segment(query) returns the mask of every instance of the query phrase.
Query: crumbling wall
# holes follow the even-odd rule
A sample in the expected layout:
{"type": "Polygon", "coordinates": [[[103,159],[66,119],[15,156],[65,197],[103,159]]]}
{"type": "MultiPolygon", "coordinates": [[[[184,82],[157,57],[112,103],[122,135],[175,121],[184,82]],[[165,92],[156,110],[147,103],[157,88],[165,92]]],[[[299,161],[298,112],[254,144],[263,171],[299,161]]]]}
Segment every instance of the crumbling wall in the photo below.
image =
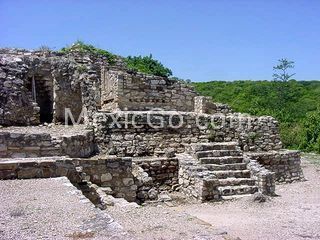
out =
{"type": "Polygon", "coordinates": [[[19,133],[8,132],[2,131],[4,132],[0,132],[0,158],[31,158],[49,156],[60,156],[64,155],[72,157],[90,157],[96,153],[96,146],[94,140],[94,136],[93,132],[89,131],[85,131],[73,136],[65,136],[60,139],[53,139],[50,134],[43,133],[39,134],[19,133]]]}
{"type": "Polygon", "coordinates": [[[246,151],[262,151],[277,150],[281,148],[281,144],[277,121],[271,117],[254,117],[231,114],[229,115],[213,115],[178,112],[150,111],[152,112],[122,112],[110,113],[102,112],[95,114],[93,123],[95,128],[96,140],[101,152],[108,152],[112,154],[117,154],[125,156],[139,156],[152,155],[157,151],[161,151],[170,147],[175,149],[179,152],[184,152],[186,144],[212,141],[220,142],[227,141],[238,141],[241,148],[246,151]],[[159,125],[161,119],[163,119],[164,126],[159,125]],[[182,119],[179,117],[179,113],[182,119]]]}
{"type": "Polygon", "coordinates": [[[195,199],[201,201],[220,200],[220,194],[217,188],[219,185],[219,180],[212,174],[208,170],[205,166],[200,165],[195,161],[191,155],[187,154],[181,154],[179,157],[179,177],[180,191],[191,199],[195,199]]]}
{"type": "Polygon", "coordinates": [[[299,151],[287,150],[283,150],[279,151],[259,152],[251,152],[245,153],[249,158],[255,160],[267,169],[275,173],[275,180],[278,182],[291,182],[295,181],[304,180],[304,176],[301,167],[301,157],[299,151]]]}
{"type": "Polygon", "coordinates": [[[90,181],[100,186],[112,188],[110,194],[116,197],[122,197],[129,201],[135,201],[137,187],[134,183],[132,172],[132,163],[131,158],[116,158],[108,157],[97,159],[74,159],[62,157],[51,157],[47,158],[10,159],[3,159],[0,163],[0,179],[20,179],[43,178],[48,178],[66,176],[72,183],[79,183],[84,180],[90,181]]]}
{"type": "Polygon", "coordinates": [[[275,194],[275,181],[276,181],[275,177],[275,173],[267,169],[257,161],[249,158],[246,158],[247,166],[251,173],[251,178],[253,178],[254,179],[259,190],[262,194],[271,195],[271,196],[275,194]]]}
{"type": "Polygon", "coordinates": [[[232,112],[231,108],[227,104],[217,103],[212,101],[211,97],[201,96],[196,96],[194,99],[194,112],[202,114],[217,114],[215,113],[227,114],[232,112]]]}
{"type": "Polygon", "coordinates": [[[90,159],[84,159],[74,160],[74,165],[82,167],[83,171],[86,175],[85,179],[99,186],[110,189],[110,194],[116,197],[120,198],[124,198],[128,201],[135,201],[136,197],[136,193],[137,187],[134,182],[134,178],[132,172],[132,158],[124,157],[123,158],[114,156],[100,156],[90,159]]]}
{"type": "Polygon", "coordinates": [[[33,103],[31,93],[27,89],[25,85],[25,81],[29,67],[25,64],[21,58],[13,56],[9,56],[3,57],[1,55],[0,62],[0,125],[32,125],[39,124],[40,120],[40,109],[34,101],[33,103]]]}
{"type": "Polygon", "coordinates": [[[176,81],[169,80],[168,78],[138,73],[130,73],[123,71],[118,71],[110,70],[104,77],[103,81],[106,89],[103,99],[105,105],[101,109],[108,110],[113,110],[117,109],[138,111],[158,108],[169,111],[173,110],[191,112],[194,110],[194,97],[198,95],[189,85],[176,81]]]}
{"type": "Polygon", "coordinates": [[[170,158],[163,157],[161,158],[134,158],[134,162],[136,165],[141,167],[152,179],[154,186],[158,188],[161,187],[162,189],[171,190],[172,186],[176,185],[178,182],[178,174],[179,166],[178,159],[174,157],[170,158]]]}
{"type": "Polygon", "coordinates": [[[52,54],[46,55],[39,52],[30,52],[15,50],[2,50],[0,53],[0,88],[0,124],[8,126],[11,125],[38,125],[41,120],[47,122],[53,121],[58,122],[64,122],[65,112],[65,108],[69,108],[76,120],[80,114],[82,107],[82,99],[80,87],[79,76],[77,69],[77,63],[73,60],[57,54],[52,54]]]}

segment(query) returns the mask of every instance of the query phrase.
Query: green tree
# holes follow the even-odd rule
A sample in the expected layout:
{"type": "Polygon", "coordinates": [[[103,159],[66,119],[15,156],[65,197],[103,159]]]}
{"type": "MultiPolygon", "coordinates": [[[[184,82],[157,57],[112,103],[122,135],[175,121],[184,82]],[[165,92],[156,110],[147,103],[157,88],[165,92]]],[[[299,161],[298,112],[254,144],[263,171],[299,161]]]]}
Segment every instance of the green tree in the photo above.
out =
{"type": "Polygon", "coordinates": [[[319,153],[320,153],[320,111],[319,109],[316,111],[310,112],[308,113],[304,122],[305,134],[304,138],[303,147],[310,151],[315,151],[319,153]]]}
{"type": "Polygon", "coordinates": [[[278,60],[278,65],[274,66],[273,69],[276,73],[272,74],[275,81],[275,85],[277,90],[277,95],[278,97],[276,103],[278,107],[282,112],[282,110],[285,106],[285,104],[291,96],[290,91],[290,87],[288,82],[295,73],[291,74],[287,73],[289,69],[294,68],[294,62],[292,61],[287,60],[286,58],[281,58],[283,59],[278,60]],[[283,83],[278,83],[281,82],[283,83]]]}
{"type": "Polygon", "coordinates": [[[279,64],[275,66],[274,65],[273,70],[277,72],[273,74],[273,77],[275,81],[283,81],[285,82],[291,79],[291,77],[295,75],[295,73],[291,74],[287,73],[288,69],[293,68],[294,68],[294,61],[287,60],[286,58],[283,58],[278,60],[279,64]]]}

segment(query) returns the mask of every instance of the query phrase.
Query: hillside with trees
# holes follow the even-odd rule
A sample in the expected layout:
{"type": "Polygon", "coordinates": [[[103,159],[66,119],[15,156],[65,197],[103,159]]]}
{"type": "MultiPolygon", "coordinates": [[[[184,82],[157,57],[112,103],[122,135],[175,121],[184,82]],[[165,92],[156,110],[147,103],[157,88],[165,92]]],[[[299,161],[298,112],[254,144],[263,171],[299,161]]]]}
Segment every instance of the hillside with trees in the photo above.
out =
{"type": "Polygon", "coordinates": [[[308,151],[314,151],[320,153],[320,81],[299,81],[292,80],[288,81],[235,81],[231,82],[217,81],[197,83],[193,83],[197,91],[202,95],[211,96],[214,101],[218,102],[227,103],[236,111],[260,116],[265,115],[269,115],[275,117],[280,123],[281,137],[285,147],[290,148],[308,151]]]}

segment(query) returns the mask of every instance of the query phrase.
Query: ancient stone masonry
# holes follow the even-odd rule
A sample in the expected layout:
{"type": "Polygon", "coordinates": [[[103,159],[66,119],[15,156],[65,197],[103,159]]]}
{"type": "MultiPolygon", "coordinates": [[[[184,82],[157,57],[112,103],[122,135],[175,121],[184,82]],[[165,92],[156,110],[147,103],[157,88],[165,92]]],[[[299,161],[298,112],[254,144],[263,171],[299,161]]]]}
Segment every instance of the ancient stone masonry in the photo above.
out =
{"type": "Polygon", "coordinates": [[[99,112],[93,116],[93,123],[96,130],[96,137],[100,147],[101,151],[108,151],[115,154],[134,156],[149,155],[153,155],[155,151],[163,150],[169,147],[173,147],[179,152],[184,152],[186,144],[211,141],[218,142],[238,141],[241,148],[246,151],[260,151],[279,150],[281,147],[280,134],[279,136],[277,121],[270,117],[253,117],[245,115],[220,115],[197,114],[192,112],[152,111],[148,112],[126,111],[114,112],[116,113],[99,112]],[[163,119],[163,126],[158,124],[163,119]],[[117,125],[112,121],[117,119],[117,125]],[[133,126],[132,122],[136,123],[133,126]]]}
{"type": "Polygon", "coordinates": [[[61,156],[59,157],[53,157],[29,158],[13,158],[15,159],[5,158],[1,159],[0,166],[0,179],[13,179],[17,178],[21,179],[40,178],[48,178],[65,176],[68,177],[71,182],[79,184],[85,180],[103,187],[101,189],[117,197],[124,198],[129,201],[135,201],[136,197],[136,186],[134,183],[132,172],[132,162],[130,158],[118,158],[110,157],[102,159],[72,159],[61,156]]]}
{"type": "Polygon", "coordinates": [[[256,161],[249,158],[248,157],[245,161],[247,162],[247,169],[249,169],[251,173],[251,177],[255,180],[259,190],[262,194],[270,195],[274,195],[275,193],[275,173],[268,170],[256,161]]]}
{"type": "MultiPolygon", "coordinates": [[[[38,52],[30,52],[22,50],[10,49],[1,49],[0,70],[0,95],[1,99],[0,104],[0,124],[5,125],[36,125],[42,122],[65,122],[65,110],[69,108],[76,122],[79,118],[82,110],[85,109],[86,113],[81,119],[88,123],[92,114],[98,110],[101,106],[100,93],[100,72],[101,66],[108,65],[101,58],[85,55],[78,53],[64,54],[52,52],[48,53],[38,52]]],[[[119,67],[116,63],[114,68],[119,67]]]]}
{"type": "Polygon", "coordinates": [[[15,52],[12,54],[5,54],[1,55],[1,66],[0,64],[1,79],[0,84],[3,84],[0,89],[2,99],[0,103],[1,113],[0,124],[5,125],[36,125],[41,122],[64,121],[64,109],[67,108],[73,109],[75,117],[79,116],[82,109],[79,81],[75,81],[80,77],[76,73],[76,64],[65,57],[51,56],[40,56],[29,53],[23,53],[23,56],[15,52]]]}
{"type": "Polygon", "coordinates": [[[197,113],[202,113],[211,114],[220,113],[225,114],[230,113],[232,112],[231,108],[227,105],[226,104],[216,103],[212,102],[212,101],[211,97],[200,96],[196,96],[194,99],[195,106],[194,107],[194,111],[197,113]]]}
{"type": "Polygon", "coordinates": [[[233,112],[229,105],[212,102],[210,97],[199,96],[189,84],[162,77],[130,71],[121,57],[116,57],[114,64],[110,64],[105,57],[87,53],[72,51],[68,53],[20,50],[16,49],[0,49],[0,131],[0,179],[66,177],[79,186],[88,198],[104,207],[117,198],[139,202],[156,201],[161,194],[179,191],[188,197],[200,201],[227,200],[259,192],[269,195],[276,194],[275,183],[303,180],[303,175],[300,164],[300,155],[298,151],[283,150],[277,120],[268,116],[257,117],[233,112]]]}
{"type": "Polygon", "coordinates": [[[96,150],[96,146],[94,142],[94,136],[92,131],[81,129],[81,133],[70,136],[63,136],[56,138],[47,133],[23,133],[16,131],[18,129],[9,129],[11,130],[0,131],[0,157],[9,158],[39,157],[52,156],[86,157],[89,157],[95,154],[96,150]]]}
{"type": "Polygon", "coordinates": [[[260,164],[270,171],[274,172],[275,176],[275,180],[279,182],[291,182],[295,181],[304,180],[304,176],[301,167],[301,159],[300,152],[298,151],[280,150],[282,151],[259,152],[245,153],[249,158],[255,160],[260,164]]]}
{"type": "Polygon", "coordinates": [[[251,194],[259,190],[256,179],[252,178],[250,171],[246,162],[244,161],[242,152],[236,142],[222,143],[201,143],[191,144],[188,149],[189,155],[183,154],[179,156],[180,158],[181,167],[179,171],[179,182],[181,185],[181,190],[187,195],[202,201],[212,200],[229,199],[239,195],[251,194]]]}
{"type": "Polygon", "coordinates": [[[163,110],[170,111],[174,110],[179,111],[186,111],[190,112],[194,110],[194,97],[197,95],[194,90],[187,85],[177,81],[172,81],[166,78],[136,73],[134,74],[122,71],[110,71],[103,76],[104,88],[102,92],[103,96],[103,104],[102,109],[111,111],[116,109],[140,111],[149,110],[158,108],[163,110]]]}

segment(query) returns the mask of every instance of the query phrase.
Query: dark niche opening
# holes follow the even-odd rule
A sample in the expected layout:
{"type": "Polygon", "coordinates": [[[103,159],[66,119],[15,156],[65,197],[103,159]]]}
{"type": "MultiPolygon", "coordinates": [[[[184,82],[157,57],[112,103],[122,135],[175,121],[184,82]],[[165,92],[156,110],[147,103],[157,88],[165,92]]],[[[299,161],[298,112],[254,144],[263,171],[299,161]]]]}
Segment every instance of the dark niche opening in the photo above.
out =
{"type": "Polygon", "coordinates": [[[40,122],[43,123],[51,123],[53,120],[53,84],[52,79],[43,77],[41,76],[31,76],[33,77],[29,77],[29,79],[27,87],[31,94],[32,99],[37,103],[40,108],[40,122]]]}

